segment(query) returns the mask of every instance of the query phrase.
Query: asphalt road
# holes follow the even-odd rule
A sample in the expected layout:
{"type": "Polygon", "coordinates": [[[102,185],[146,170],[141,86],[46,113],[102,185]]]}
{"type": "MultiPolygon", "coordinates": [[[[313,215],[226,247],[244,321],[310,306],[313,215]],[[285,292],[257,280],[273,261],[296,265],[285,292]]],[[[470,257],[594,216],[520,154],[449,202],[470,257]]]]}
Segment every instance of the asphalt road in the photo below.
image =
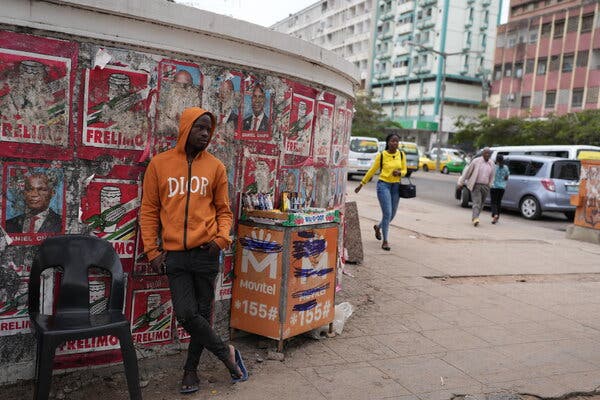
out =
{"type": "MultiPolygon", "coordinates": [[[[454,196],[455,186],[459,176],[457,173],[444,174],[432,171],[427,172],[419,171],[412,175],[411,179],[417,187],[417,197],[423,199],[452,207],[460,207],[459,203],[454,196]]],[[[529,221],[533,225],[550,229],[565,231],[567,227],[570,223],[562,213],[544,213],[539,220],[529,221]]],[[[517,211],[503,210],[502,218],[516,218],[523,219],[517,211]]],[[[377,178],[376,176],[372,182],[362,189],[364,191],[375,197],[375,182],[377,178]]],[[[353,190],[358,184],[361,177],[355,176],[352,181],[348,182],[348,191],[353,190]]],[[[490,212],[488,210],[483,212],[490,212]]]]}

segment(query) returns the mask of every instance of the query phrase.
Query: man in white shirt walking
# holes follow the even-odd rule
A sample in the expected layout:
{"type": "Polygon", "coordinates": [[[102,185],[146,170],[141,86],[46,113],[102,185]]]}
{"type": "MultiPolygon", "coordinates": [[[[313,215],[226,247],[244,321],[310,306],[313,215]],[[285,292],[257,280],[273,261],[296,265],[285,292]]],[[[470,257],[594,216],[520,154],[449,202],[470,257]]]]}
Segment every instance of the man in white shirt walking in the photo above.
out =
{"type": "Polygon", "coordinates": [[[492,151],[487,147],[483,149],[482,156],[473,159],[465,173],[459,178],[458,185],[460,190],[466,184],[471,193],[472,203],[472,222],[475,227],[479,225],[479,216],[485,200],[490,190],[490,188],[494,180],[495,170],[494,164],[490,159],[492,151]]]}

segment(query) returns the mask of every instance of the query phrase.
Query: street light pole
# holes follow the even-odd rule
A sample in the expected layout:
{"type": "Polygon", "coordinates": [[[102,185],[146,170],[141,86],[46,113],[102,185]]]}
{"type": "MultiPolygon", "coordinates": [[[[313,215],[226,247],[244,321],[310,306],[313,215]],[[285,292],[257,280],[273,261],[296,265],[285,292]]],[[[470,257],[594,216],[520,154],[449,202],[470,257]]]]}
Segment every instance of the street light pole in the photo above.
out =
{"type": "Polygon", "coordinates": [[[443,64],[442,67],[442,77],[440,99],[439,116],[439,120],[437,134],[437,142],[436,167],[436,171],[441,171],[440,167],[441,161],[440,159],[441,155],[440,144],[442,132],[444,104],[445,98],[446,76],[446,59],[447,53],[437,53],[441,58],[443,64]]]}
{"type": "Polygon", "coordinates": [[[424,46],[418,43],[407,41],[404,43],[412,47],[418,47],[435,54],[441,58],[442,66],[442,71],[439,112],[439,119],[437,131],[436,152],[436,169],[440,171],[441,155],[440,143],[443,130],[443,115],[445,98],[446,78],[446,62],[448,56],[459,55],[463,55],[469,53],[476,53],[481,54],[481,52],[469,50],[458,52],[442,52],[429,47],[424,46]]]}

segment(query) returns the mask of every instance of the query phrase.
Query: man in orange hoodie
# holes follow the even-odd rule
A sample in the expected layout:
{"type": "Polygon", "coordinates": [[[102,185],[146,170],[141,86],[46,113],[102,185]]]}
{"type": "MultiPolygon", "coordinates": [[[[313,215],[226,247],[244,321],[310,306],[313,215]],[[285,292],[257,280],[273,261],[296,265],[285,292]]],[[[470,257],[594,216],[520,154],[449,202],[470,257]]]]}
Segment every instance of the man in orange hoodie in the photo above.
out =
{"type": "Polygon", "coordinates": [[[220,252],[231,243],[230,234],[232,215],[229,205],[227,176],[225,166],[215,157],[206,151],[216,125],[216,119],[214,115],[198,107],[192,107],[183,111],[180,120],[178,141],[175,147],[154,157],[148,165],[144,178],[140,222],[144,248],[153,269],[158,271],[164,264],[169,281],[175,314],[179,322],[191,336],[180,393],[192,393],[198,390],[199,379],[196,373],[201,353],[205,347],[218,357],[227,367],[234,382],[247,380],[248,374],[239,351],[232,346],[226,346],[210,325],[216,278],[218,272],[220,252]]]}

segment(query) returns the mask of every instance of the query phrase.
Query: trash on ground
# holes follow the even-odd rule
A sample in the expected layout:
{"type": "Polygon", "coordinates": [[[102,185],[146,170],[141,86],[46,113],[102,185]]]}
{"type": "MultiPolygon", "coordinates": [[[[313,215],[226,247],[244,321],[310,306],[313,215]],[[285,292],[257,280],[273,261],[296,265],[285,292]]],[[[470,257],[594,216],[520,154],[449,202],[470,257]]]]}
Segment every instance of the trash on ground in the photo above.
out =
{"type": "Polygon", "coordinates": [[[353,314],[354,308],[349,302],[344,302],[335,306],[335,313],[333,323],[333,332],[331,335],[329,332],[329,324],[316,328],[306,333],[306,335],[314,339],[320,340],[321,339],[335,336],[340,335],[343,331],[344,326],[347,319],[353,314]]]}

